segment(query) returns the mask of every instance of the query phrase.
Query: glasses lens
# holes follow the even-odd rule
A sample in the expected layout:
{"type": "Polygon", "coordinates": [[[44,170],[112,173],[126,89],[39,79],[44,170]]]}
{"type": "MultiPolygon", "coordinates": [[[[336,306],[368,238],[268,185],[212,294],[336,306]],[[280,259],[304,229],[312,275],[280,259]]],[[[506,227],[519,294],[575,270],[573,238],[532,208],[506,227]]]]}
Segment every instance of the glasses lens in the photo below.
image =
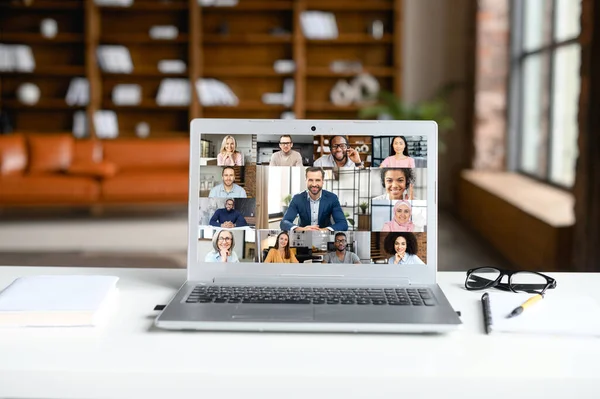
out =
{"type": "Polygon", "coordinates": [[[219,237],[218,240],[221,241],[230,241],[233,240],[229,237],[219,237]]]}
{"type": "Polygon", "coordinates": [[[524,272],[519,272],[512,275],[510,280],[511,288],[515,291],[531,292],[535,292],[542,291],[546,287],[547,283],[546,278],[541,275],[536,273],[528,272],[522,271],[524,272]]]}
{"type": "Polygon", "coordinates": [[[292,143],[290,142],[281,142],[278,144],[283,145],[289,145],[292,143]]]}
{"type": "Polygon", "coordinates": [[[335,240],[336,243],[344,243],[347,241],[345,240],[335,240]]]}
{"type": "Polygon", "coordinates": [[[339,149],[346,150],[348,148],[346,144],[337,144],[339,145],[335,145],[331,146],[333,147],[333,149],[341,148],[339,149]]]}
{"type": "Polygon", "coordinates": [[[466,288],[475,290],[480,289],[484,289],[490,287],[493,283],[500,275],[500,271],[494,268],[480,268],[472,272],[467,278],[466,284],[466,288]]]}

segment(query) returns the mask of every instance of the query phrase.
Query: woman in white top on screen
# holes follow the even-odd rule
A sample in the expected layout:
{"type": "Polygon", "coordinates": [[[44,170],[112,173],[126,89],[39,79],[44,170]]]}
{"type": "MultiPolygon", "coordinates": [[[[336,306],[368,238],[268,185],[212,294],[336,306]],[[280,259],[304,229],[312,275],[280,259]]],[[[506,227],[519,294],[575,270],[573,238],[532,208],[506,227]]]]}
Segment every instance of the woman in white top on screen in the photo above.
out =
{"type": "Polygon", "coordinates": [[[424,262],[417,256],[418,246],[416,237],[413,233],[407,232],[392,232],[385,237],[384,244],[384,250],[389,254],[395,254],[388,259],[388,264],[396,264],[400,265],[411,264],[419,264],[424,265],[424,262]]]}
{"type": "Polygon", "coordinates": [[[413,189],[414,180],[413,169],[409,168],[383,168],[380,173],[382,185],[385,189],[385,193],[379,196],[373,198],[373,200],[414,200],[413,189]]]}
{"type": "Polygon", "coordinates": [[[222,166],[243,166],[244,162],[243,156],[240,152],[236,150],[237,145],[234,136],[228,135],[223,139],[220,151],[217,157],[217,165],[222,166]]]}
{"type": "Polygon", "coordinates": [[[398,136],[393,139],[392,144],[390,151],[390,156],[384,159],[380,166],[381,168],[386,167],[390,167],[415,168],[415,160],[409,156],[406,140],[404,136],[398,136]]]}
{"type": "Polygon", "coordinates": [[[239,259],[237,255],[233,250],[235,246],[235,240],[233,234],[227,230],[221,230],[216,234],[214,235],[212,240],[213,250],[208,253],[205,258],[205,262],[212,262],[235,263],[239,262],[239,259]]]}

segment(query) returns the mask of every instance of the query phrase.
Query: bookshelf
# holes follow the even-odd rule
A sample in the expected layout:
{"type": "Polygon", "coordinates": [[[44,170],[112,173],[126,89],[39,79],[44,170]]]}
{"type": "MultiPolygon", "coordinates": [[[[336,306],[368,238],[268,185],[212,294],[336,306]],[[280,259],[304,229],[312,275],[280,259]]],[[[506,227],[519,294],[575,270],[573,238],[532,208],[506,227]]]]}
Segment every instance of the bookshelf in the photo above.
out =
{"type": "MultiPolygon", "coordinates": [[[[72,131],[73,112],[84,109],[90,121],[97,110],[114,110],[117,114],[120,137],[135,137],[135,125],[142,121],[150,124],[150,137],[188,137],[189,120],[200,117],[259,118],[277,119],[283,112],[293,111],[298,119],[355,119],[361,104],[339,106],[330,102],[330,91],[339,79],[352,80],[358,73],[351,71],[332,72],[330,64],[335,61],[360,61],[364,71],[375,77],[382,88],[401,94],[401,64],[402,0],[242,0],[234,7],[202,7],[197,0],[135,0],[131,7],[97,6],[93,0],[35,0],[28,6],[21,0],[0,1],[0,44],[24,44],[31,47],[36,65],[34,72],[0,71],[0,109],[7,114],[14,131],[53,133],[72,131]],[[240,100],[238,106],[201,106],[194,85],[199,78],[215,78],[228,85],[240,100]],[[305,39],[300,22],[303,11],[324,11],[334,13],[339,33],[336,39],[317,40],[305,39]],[[128,48],[134,66],[133,73],[107,73],[98,66],[96,50],[99,45],[122,45],[128,48]],[[158,89],[163,78],[181,78],[190,80],[192,93],[189,105],[159,106],[156,101],[158,89]],[[67,106],[65,98],[71,78],[86,77],[90,84],[90,103],[86,106],[67,106]],[[112,89],[119,84],[138,84],[143,91],[139,105],[123,106],[112,103],[112,89]],[[284,80],[292,78],[295,82],[294,105],[264,105],[262,94],[282,92],[284,80]],[[24,82],[34,83],[40,88],[41,98],[35,105],[24,105],[17,99],[16,90],[24,82]],[[176,25],[179,34],[174,39],[152,39],[148,33],[152,26],[176,25]],[[187,65],[186,71],[166,74],[158,70],[158,61],[168,59],[182,60],[187,65]],[[39,24],[47,17],[56,20],[59,33],[52,39],[42,37],[39,24]],[[275,71],[273,65],[276,60],[294,60],[296,70],[280,73],[275,71]],[[368,31],[374,21],[380,21],[385,31],[377,38],[368,31]]],[[[90,135],[95,136],[94,127],[88,123],[90,135]]]]}

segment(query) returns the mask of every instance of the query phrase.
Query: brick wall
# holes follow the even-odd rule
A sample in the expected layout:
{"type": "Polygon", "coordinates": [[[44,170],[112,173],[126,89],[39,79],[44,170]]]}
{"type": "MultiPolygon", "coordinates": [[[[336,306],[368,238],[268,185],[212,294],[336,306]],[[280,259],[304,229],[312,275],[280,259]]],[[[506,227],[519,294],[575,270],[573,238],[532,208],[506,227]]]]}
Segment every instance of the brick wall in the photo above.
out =
{"type": "Polygon", "coordinates": [[[509,0],[480,0],[477,15],[477,50],[474,135],[475,155],[473,163],[473,168],[481,170],[503,170],[505,166],[506,132],[507,126],[507,88],[509,69],[510,20],[509,9],[509,0]]]}

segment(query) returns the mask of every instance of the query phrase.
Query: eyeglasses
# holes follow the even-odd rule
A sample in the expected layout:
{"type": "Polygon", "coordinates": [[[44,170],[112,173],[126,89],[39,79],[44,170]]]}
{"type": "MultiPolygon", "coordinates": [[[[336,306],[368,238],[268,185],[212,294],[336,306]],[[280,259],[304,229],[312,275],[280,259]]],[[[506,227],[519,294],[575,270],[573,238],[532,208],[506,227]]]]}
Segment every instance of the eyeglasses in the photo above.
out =
{"type": "Polygon", "coordinates": [[[542,294],[548,289],[552,289],[556,287],[556,280],[541,273],[526,271],[513,271],[505,270],[489,267],[483,267],[472,269],[467,271],[467,275],[464,287],[468,290],[481,290],[489,288],[495,288],[505,291],[535,293],[536,294],[542,294]],[[506,275],[508,279],[507,282],[501,282],[506,275]]]}
{"type": "Polygon", "coordinates": [[[345,239],[339,240],[339,239],[334,241],[337,243],[344,243],[347,241],[345,239]]]}
{"type": "Polygon", "coordinates": [[[334,150],[338,148],[343,149],[341,150],[345,150],[349,148],[347,144],[334,144],[333,146],[332,144],[332,149],[334,149],[334,150]]]}
{"type": "Polygon", "coordinates": [[[218,241],[223,241],[227,242],[232,241],[232,238],[230,237],[220,237],[219,236],[218,241]]]}
{"type": "Polygon", "coordinates": [[[293,143],[291,142],[279,142],[280,145],[290,145],[293,143]]]}

